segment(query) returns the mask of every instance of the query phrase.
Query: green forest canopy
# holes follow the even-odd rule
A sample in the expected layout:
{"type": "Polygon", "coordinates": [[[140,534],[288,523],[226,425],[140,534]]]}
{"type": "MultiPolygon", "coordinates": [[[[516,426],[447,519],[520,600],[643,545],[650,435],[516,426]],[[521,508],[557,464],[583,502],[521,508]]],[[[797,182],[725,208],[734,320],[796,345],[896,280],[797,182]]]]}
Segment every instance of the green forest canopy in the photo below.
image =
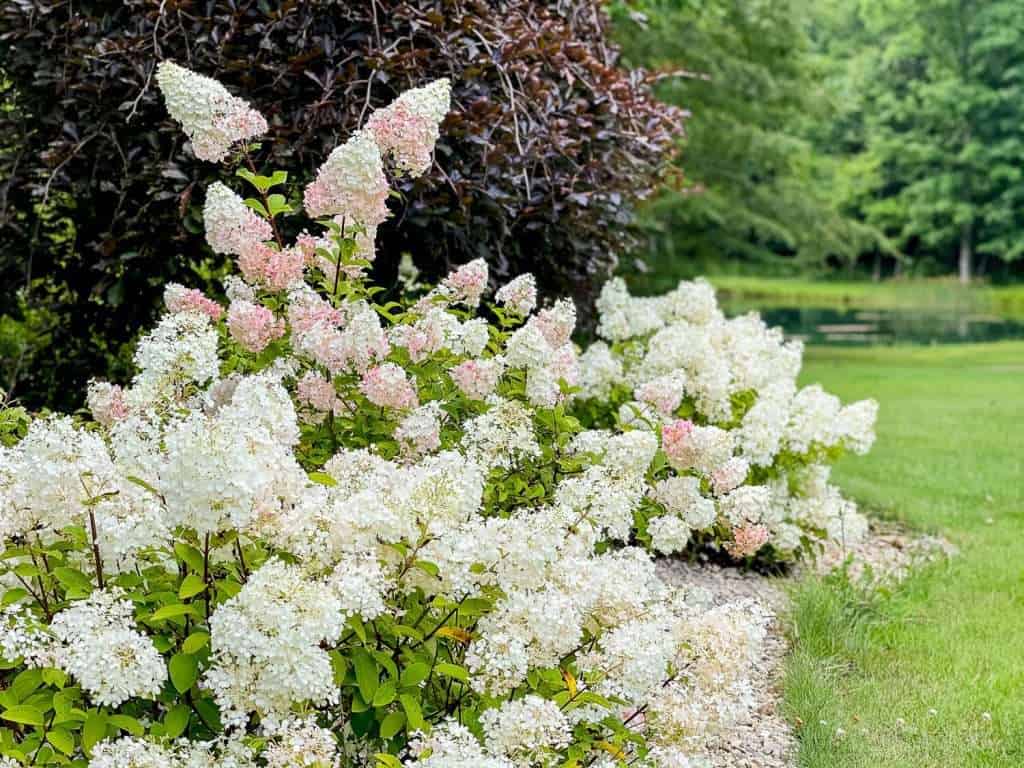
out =
{"type": "Polygon", "coordinates": [[[682,66],[693,75],[665,79],[662,96],[692,112],[681,160],[689,183],[685,191],[663,195],[647,209],[655,269],[683,274],[723,268],[721,261],[755,263],[761,269],[801,271],[859,267],[872,270],[937,274],[959,272],[963,280],[981,273],[1004,278],[1020,273],[1024,241],[1024,187],[1021,182],[1024,128],[1024,4],[1017,0],[818,0],[639,0],[615,5],[626,54],[633,63],[668,71],[682,66]]]}

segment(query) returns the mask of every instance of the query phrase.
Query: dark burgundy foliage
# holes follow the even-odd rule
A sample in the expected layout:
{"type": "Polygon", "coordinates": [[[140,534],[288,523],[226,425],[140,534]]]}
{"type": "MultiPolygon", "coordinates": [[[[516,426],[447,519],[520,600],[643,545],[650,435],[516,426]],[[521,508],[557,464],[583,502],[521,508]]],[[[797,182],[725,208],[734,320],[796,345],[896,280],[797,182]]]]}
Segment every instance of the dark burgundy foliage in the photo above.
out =
{"type": "Polygon", "coordinates": [[[0,13],[0,69],[14,86],[13,107],[0,112],[2,195],[0,276],[8,287],[23,283],[29,252],[34,276],[49,274],[68,289],[60,300],[68,321],[55,335],[77,338],[79,353],[66,360],[65,382],[81,382],[96,364],[88,339],[119,339],[152,316],[161,285],[169,278],[195,283],[210,270],[193,271],[204,255],[198,218],[203,188],[216,169],[193,158],[180,132],[170,123],[153,82],[154,64],[165,57],[220,80],[267,115],[272,129],[261,156],[266,167],[293,170],[293,196],[299,193],[297,168],[309,175],[374,107],[389,103],[398,92],[444,75],[453,80],[453,111],[444,125],[434,168],[424,179],[403,183],[392,221],[382,229],[378,279],[389,281],[404,250],[430,278],[472,258],[484,256],[498,279],[533,270],[548,293],[572,293],[583,308],[623,251],[631,247],[631,205],[660,185],[681,128],[682,114],[653,100],[648,75],[616,67],[618,51],[607,39],[607,18],[599,0],[530,0],[274,2],[159,0],[6,0],[0,13]],[[69,210],[77,228],[72,256],[60,255],[41,238],[33,205],[44,198],[69,210]]]}

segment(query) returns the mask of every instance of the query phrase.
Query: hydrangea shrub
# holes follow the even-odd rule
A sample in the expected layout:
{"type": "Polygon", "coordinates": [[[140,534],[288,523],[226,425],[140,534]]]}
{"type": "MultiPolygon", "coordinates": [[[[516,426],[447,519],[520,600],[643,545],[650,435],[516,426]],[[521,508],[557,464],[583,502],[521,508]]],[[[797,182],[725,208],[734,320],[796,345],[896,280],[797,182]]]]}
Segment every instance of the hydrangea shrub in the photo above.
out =
{"type": "MultiPolygon", "coordinates": [[[[731,410],[695,384],[704,363],[646,364],[679,296],[649,305],[613,288],[602,297],[603,341],[581,353],[571,340],[577,311],[569,300],[538,307],[535,279],[520,275],[488,298],[487,263],[470,261],[430,288],[410,280],[403,300],[383,302],[367,278],[391,180],[425,169],[450,97],[444,80],[408,91],[333,151],[301,197],[280,194],[288,174],[258,169],[254,143],[267,128],[258,113],[210,79],[164,61],[156,74],[169,111],[204,156],[235,170],[235,177],[208,187],[203,208],[207,241],[239,267],[226,281],[227,307],[184,285],[166,286],[166,314],[135,348],[136,377],[125,387],[94,380],[87,395],[93,421],[55,415],[30,421],[12,412],[0,452],[3,611],[0,615],[0,766],[70,765],[94,768],[501,768],[571,766],[679,768],[694,764],[712,735],[743,715],[767,617],[749,602],[720,605],[664,584],[643,544],[683,543],[693,529],[744,557],[765,542],[750,515],[779,501],[761,481],[815,470],[830,451],[819,428],[846,445],[855,433],[813,396],[792,395],[785,409],[785,439],[759,476],[737,431],[768,397],[752,379],[723,384],[731,410]],[[297,238],[286,242],[281,221],[305,212],[311,217],[297,238]]],[[[747,353],[772,346],[735,340],[706,354],[729,354],[730,376],[740,376],[747,353]]],[[[747,332],[712,313],[693,335],[747,332]]],[[[799,353],[775,339],[783,357],[799,353]]]]}
{"type": "Polygon", "coordinates": [[[873,444],[878,402],[867,400],[845,405],[815,384],[798,389],[797,380],[802,360],[802,343],[785,340],[778,328],[768,328],[755,312],[727,320],[718,306],[713,287],[703,280],[681,283],[674,291],[659,297],[633,297],[618,278],[605,285],[597,303],[600,339],[580,356],[580,390],[575,413],[588,426],[649,430],[660,435],[661,450],[647,474],[649,490],[636,515],[638,538],[665,555],[703,543],[716,544],[738,559],[756,555],[763,560],[789,560],[829,539],[853,544],[867,532],[867,519],[828,482],[830,464],[845,453],[865,454],[873,444]]]}

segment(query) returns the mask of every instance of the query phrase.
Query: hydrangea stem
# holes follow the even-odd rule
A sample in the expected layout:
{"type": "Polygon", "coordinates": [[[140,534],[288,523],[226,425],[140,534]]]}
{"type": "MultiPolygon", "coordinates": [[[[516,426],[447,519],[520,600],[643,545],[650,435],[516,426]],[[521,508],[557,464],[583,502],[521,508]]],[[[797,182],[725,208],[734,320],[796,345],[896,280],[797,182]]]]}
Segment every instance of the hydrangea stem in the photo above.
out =
{"type": "Polygon", "coordinates": [[[98,543],[98,535],[94,512],[90,508],[89,513],[90,530],[92,545],[92,549],[96,571],[98,585],[100,589],[105,589],[105,584],[103,572],[102,559],[98,543]]]}

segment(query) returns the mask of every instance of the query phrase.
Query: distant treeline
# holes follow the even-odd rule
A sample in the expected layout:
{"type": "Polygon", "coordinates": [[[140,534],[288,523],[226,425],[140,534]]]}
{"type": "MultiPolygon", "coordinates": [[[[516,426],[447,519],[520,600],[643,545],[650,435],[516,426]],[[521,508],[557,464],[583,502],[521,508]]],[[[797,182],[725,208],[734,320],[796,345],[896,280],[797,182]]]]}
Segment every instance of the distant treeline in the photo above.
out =
{"type": "Polygon", "coordinates": [[[1024,2],[1012,0],[637,0],[615,4],[618,28],[629,63],[686,75],[665,78],[660,95],[692,112],[681,158],[688,184],[680,191],[658,197],[646,211],[651,240],[648,268],[681,273],[735,268],[735,261],[762,272],[861,272],[867,275],[960,273],[962,280],[981,275],[1003,281],[1024,275],[1024,2]]]}

